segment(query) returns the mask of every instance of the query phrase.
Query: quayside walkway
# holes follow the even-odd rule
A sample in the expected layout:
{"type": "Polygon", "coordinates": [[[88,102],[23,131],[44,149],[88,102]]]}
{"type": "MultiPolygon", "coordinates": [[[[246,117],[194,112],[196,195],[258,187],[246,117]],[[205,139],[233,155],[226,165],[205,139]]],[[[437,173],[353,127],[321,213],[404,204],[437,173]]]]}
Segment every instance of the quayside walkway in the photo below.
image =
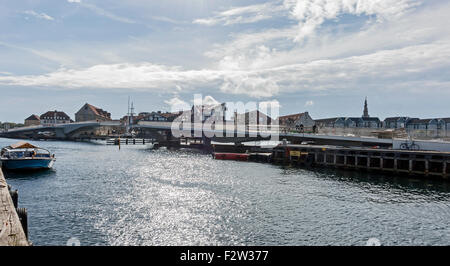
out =
{"type": "Polygon", "coordinates": [[[16,207],[11,196],[10,190],[0,167],[0,246],[28,246],[29,244],[28,240],[16,210],[16,207]]]}

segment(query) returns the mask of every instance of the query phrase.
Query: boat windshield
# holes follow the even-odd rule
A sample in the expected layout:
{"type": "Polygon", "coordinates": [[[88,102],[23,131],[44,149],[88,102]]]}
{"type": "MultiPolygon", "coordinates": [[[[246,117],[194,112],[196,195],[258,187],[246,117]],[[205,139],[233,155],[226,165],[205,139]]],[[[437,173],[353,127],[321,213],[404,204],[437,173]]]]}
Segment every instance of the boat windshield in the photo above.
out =
{"type": "Polygon", "coordinates": [[[12,159],[21,158],[49,158],[50,156],[50,152],[46,150],[42,149],[19,149],[9,150],[9,149],[2,153],[3,157],[12,159]]]}

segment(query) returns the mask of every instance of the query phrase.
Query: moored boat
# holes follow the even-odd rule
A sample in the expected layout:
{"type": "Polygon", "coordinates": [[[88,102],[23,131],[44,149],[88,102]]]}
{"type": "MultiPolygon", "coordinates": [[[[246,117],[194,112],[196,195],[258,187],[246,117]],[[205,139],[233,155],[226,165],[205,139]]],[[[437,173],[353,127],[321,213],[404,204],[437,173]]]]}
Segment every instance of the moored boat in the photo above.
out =
{"type": "Polygon", "coordinates": [[[33,170],[48,169],[52,168],[54,163],[56,160],[55,155],[51,155],[50,151],[46,149],[38,147],[26,142],[19,142],[3,148],[0,153],[0,158],[3,168],[11,170],[33,170]]]}
{"type": "Polygon", "coordinates": [[[229,160],[244,161],[248,161],[249,155],[250,154],[244,153],[214,153],[213,155],[215,159],[222,160],[229,160]]]}

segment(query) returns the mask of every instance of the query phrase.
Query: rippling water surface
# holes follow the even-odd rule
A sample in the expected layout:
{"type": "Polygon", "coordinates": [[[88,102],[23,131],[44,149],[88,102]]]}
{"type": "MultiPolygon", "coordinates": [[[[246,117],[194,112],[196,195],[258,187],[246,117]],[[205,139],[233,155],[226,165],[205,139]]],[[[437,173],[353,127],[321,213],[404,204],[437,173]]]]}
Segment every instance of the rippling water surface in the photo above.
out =
{"type": "MultiPolygon", "coordinates": [[[[263,164],[213,160],[211,156],[192,151],[149,150],[142,146],[128,147],[107,146],[84,143],[62,142],[31,142],[42,147],[49,148],[58,158],[53,170],[32,174],[6,173],[10,185],[19,190],[19,206],[28,208],[29,218],[29,235],[34,245],[65,245],[68,239],[75,237],[79,239],[82,245],[365,245],[368,238],[378,238],[383,245],[450,245],[450,183],[393,177],[370,173],[363,173],[318,169],[313,171],[263,164]]],[[[0,146],[10,145],[14,140],[0,139],[0,146]]]]}

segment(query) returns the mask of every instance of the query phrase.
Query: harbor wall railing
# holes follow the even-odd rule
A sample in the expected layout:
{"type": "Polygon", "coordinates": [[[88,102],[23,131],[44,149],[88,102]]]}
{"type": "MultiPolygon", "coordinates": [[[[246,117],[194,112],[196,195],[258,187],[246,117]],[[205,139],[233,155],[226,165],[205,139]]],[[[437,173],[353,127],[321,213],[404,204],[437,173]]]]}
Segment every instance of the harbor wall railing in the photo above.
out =
{"type": "MultiPolygon", "coordinates": [[[[318,134],[330,135],[353,136],[359,136],[376,137],[386,132],[389,129],[381,128],[348,128],[318,127],[318,134]]],[[[427,129],[429,130],[407,129],[403,130],[406,138],[408,136],[414,139],[424,140],[439,139],[447,141],[450,141],[450,131],[444,129],[436,130],[427,129]]]]}

